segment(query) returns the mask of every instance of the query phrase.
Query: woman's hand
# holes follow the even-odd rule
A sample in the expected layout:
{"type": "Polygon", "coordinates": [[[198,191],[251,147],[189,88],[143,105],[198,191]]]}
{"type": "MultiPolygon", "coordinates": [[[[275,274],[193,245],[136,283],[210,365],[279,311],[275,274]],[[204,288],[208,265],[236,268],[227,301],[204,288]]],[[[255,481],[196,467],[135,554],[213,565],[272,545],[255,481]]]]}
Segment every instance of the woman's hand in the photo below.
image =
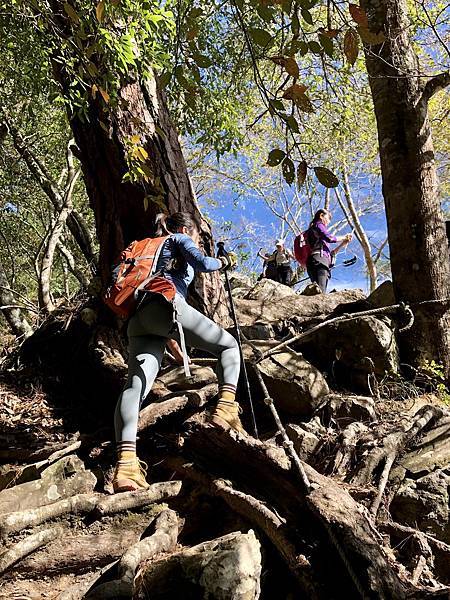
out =
{"type": "MultiPolygon", "coordinates": [[[[174,359],[177,364],[182,365],[184,364],[183,358],[183,354],[180,347],[176,341],[168,338],[167,342],[167,346],[174,359]]],[[[191,364],[191,360],[188,356],[188,363],[191,364]]]]}

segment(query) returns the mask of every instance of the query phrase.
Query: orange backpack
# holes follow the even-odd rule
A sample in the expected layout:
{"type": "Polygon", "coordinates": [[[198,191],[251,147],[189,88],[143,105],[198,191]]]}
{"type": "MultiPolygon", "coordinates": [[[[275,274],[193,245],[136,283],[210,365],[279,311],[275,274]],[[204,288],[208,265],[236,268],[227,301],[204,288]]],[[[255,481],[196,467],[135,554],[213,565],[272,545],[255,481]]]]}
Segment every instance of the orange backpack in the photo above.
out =
{"type": "Polygon", "coordinates": [[[136,311],[146,294],[151,293],[161,294],[168,302],[173,302],[176,291],[175,285],[159,273],[155,273],[162,246],[169,236],[150,238],[132,242],[126,249],[122,251],[112,271],[112,280],[103,297],[106,304],[118,315],[123,318],[129,318],[136,311]]]}

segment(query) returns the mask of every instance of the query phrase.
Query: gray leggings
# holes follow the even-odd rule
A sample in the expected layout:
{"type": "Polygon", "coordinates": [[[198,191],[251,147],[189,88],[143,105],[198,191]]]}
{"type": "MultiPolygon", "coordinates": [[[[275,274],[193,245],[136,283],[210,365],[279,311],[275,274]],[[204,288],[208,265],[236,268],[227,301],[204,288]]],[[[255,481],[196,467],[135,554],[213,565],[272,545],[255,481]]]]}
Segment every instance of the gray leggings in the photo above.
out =
{"type": "MultiPolygon", "coordinates": [[[[178,340],[178,331],[173,326],[171,306],[163,301],[155,299],[136,313],[131,319],[128,326],[129,348],[128,376],[124,389],[119,397],[115,412],[115,425],[116,441],[136,441],[138,418],[140,406],[150,390],[158,373],[163,356],[167,338],[178,340]]],[[[228,384],[237,385],[240,368],[240,355],[237,342],[234,337],[211,320],[189,305],[178,293],[175,300],[179,321],[182,325],[187,346],[207,351],[219,358],[216,370],[219,384],[228,384]]]]}

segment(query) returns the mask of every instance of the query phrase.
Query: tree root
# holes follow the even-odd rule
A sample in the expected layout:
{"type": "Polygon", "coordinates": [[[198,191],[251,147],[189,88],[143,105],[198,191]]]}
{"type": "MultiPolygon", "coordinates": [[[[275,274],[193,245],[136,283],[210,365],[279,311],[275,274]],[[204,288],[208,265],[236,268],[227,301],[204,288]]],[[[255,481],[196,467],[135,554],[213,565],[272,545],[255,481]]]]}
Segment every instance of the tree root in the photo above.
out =
{"type": "Polygon", "coordinates": [[[176,513],[169,509],[161,512],[155,522],[155,531],[151,536],[140,541],[132,546],[124,553],[117,566],[118,574],[118,578],[95,587],[86,594],[85,598],[117,598],[123,596],[129,598],[133,598],[135,575],[140,563],[151,558],[158,553],[171,551],[175,548],[178,536],[178,521],[176,513]]]}
{"type": "Polygon", "coordinates": [[[93,513],[96,519],[108,515],[134,508],[138,508],[160,500],[178,495],[181,489],[181,481],[172,481],[152,484],[149,489],[135,492],[126,492],[109,497],[99,494],[79,494],[43,507],[24,511],[10,513],[2,516],[0,520],[0,538],[29,527],[35,526],[52,519],[68,514],[86,514],[93,513]]]}
{"type": "Polygon", "coordinates": [[[62,535],[64,530],[63,527],[55,526],[30,535],[23,540],[15,544],[9,549],[4,552],[0,555],[0,574],[2,574],[10,568],[14,564],[31,553],[62,535]]]}
{"type": "MultiPolygon", "coordinates": [[[[280,448],[269,449],[267,445],[251,438],[247,438],[208,427],[196,425],[190,430],[185,439],[184,450],[205,467],[220,471],[223,477],[240,482],[244,488],[253,487],[252,493],[269,500],[288,520],[289,528],[301,531],[306,540],[317,545],[318,537],[321,544],[320,560],[336,560],[336,551],[342,559],[347,571],[360,595],[364,597],[394,597],[399,600],[411,596],[428,597],[429,589],[412,585],[402,565],[396,562],[390,548],[383,547],[383,540],[374,527],[366,509],[333,480],[320,474],[307,464],[303,464],[312,488],[309,494],[304,493],[298,483],[293,468],[280,448]],[[329,551],[334,547],[335,553],[329,551]]],[[[321,567],[312,562],[312,569],[321,567]]]]}
{"type": "Polygon", "coordinates": [[[343,480],[347,473],[347,469],[359,439],[368,429],[365,425],[359,422],[354,422],[347,426],[342,432],[338,441],[338,451],[335,457],[332,473],[343,480]]]}
{"type": "Polygon", "coordinates": [[[221,498],[232,510],[246,519],[256,528],[263,532],[276,548],[288,567],[304,589],[309,589],[308,597],[312,600],[317,597],[311,577],[309,562],[302,552],[303,548],[299,548],[299,540],[295,539],[285,519],[276,514],[261,501],[250,495],[235,489],[223,479],[214,479],[197,467],[178,458],[170,458],[165,463],[178,473],[186,476],[201,487],[204,492],[212,496],[221,498]]]}

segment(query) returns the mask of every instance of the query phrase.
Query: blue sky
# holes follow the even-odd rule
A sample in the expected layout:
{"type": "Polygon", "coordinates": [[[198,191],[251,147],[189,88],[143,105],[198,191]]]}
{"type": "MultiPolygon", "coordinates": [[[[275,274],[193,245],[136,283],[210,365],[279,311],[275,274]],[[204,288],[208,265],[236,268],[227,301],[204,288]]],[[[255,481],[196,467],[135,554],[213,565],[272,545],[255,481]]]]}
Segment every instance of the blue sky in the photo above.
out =
{"type": "MultiPolygon", "coordinates": [[[[236,195],[231,188],[226,188],[222,191],[212,195],[217,205],[213,207],[205,202],[201,202],[201,208],[204,213],[209,216],[215,225],[214,234],[216,239],[222,239],[228,242],[229,249],[237,250],[239,246],[250,255],[244,266],[258,273],[262,270],[262,260],[255,257],[258,249],[262,247],[266,251],[272,250],[276,238],[280,236],[280,225],[268,207],[262,201],[249,196],[241,196],[236,203],[236,195]],[[224,234],[218,225],[225,221],[232,222],[231,230],[224,234]],[[252,234],[245,233],[248,228],[253,230],[252,234]]],[[[338,267],[334,268],[330,289],[360,288],[367,292],[368,288],[363,252],[358,242],[354,240],[346,251],[342,251],[339,255],[337,263],[356,255],[358,260],[353,267],[338,267]]],[[[386,224],[384,211],[380,211],[373,214],[363,215],[360,220],[371,242],[376,249],[386,237],[386,224]]],[[[345,217],[338,205],[332,200],[330,204],[333,214],[333,222],[339,221],[345,217]]],[[[293,234],[288,234],[286,238],[287,245],[292,248],[293,234]]],[[[346,223],[338,233],[343,234],[351,230],[346,223]]],[[[317,208],[321,207],[321,200],[317,199],[317,208]]],[[[309,219],[309,215],[305,215],[305,220],[309,219]]],[[[379,277],[381,282],[385,277],[379,277]]],[[[357,196],[354,201],[359,202],[357,196]]]]}

